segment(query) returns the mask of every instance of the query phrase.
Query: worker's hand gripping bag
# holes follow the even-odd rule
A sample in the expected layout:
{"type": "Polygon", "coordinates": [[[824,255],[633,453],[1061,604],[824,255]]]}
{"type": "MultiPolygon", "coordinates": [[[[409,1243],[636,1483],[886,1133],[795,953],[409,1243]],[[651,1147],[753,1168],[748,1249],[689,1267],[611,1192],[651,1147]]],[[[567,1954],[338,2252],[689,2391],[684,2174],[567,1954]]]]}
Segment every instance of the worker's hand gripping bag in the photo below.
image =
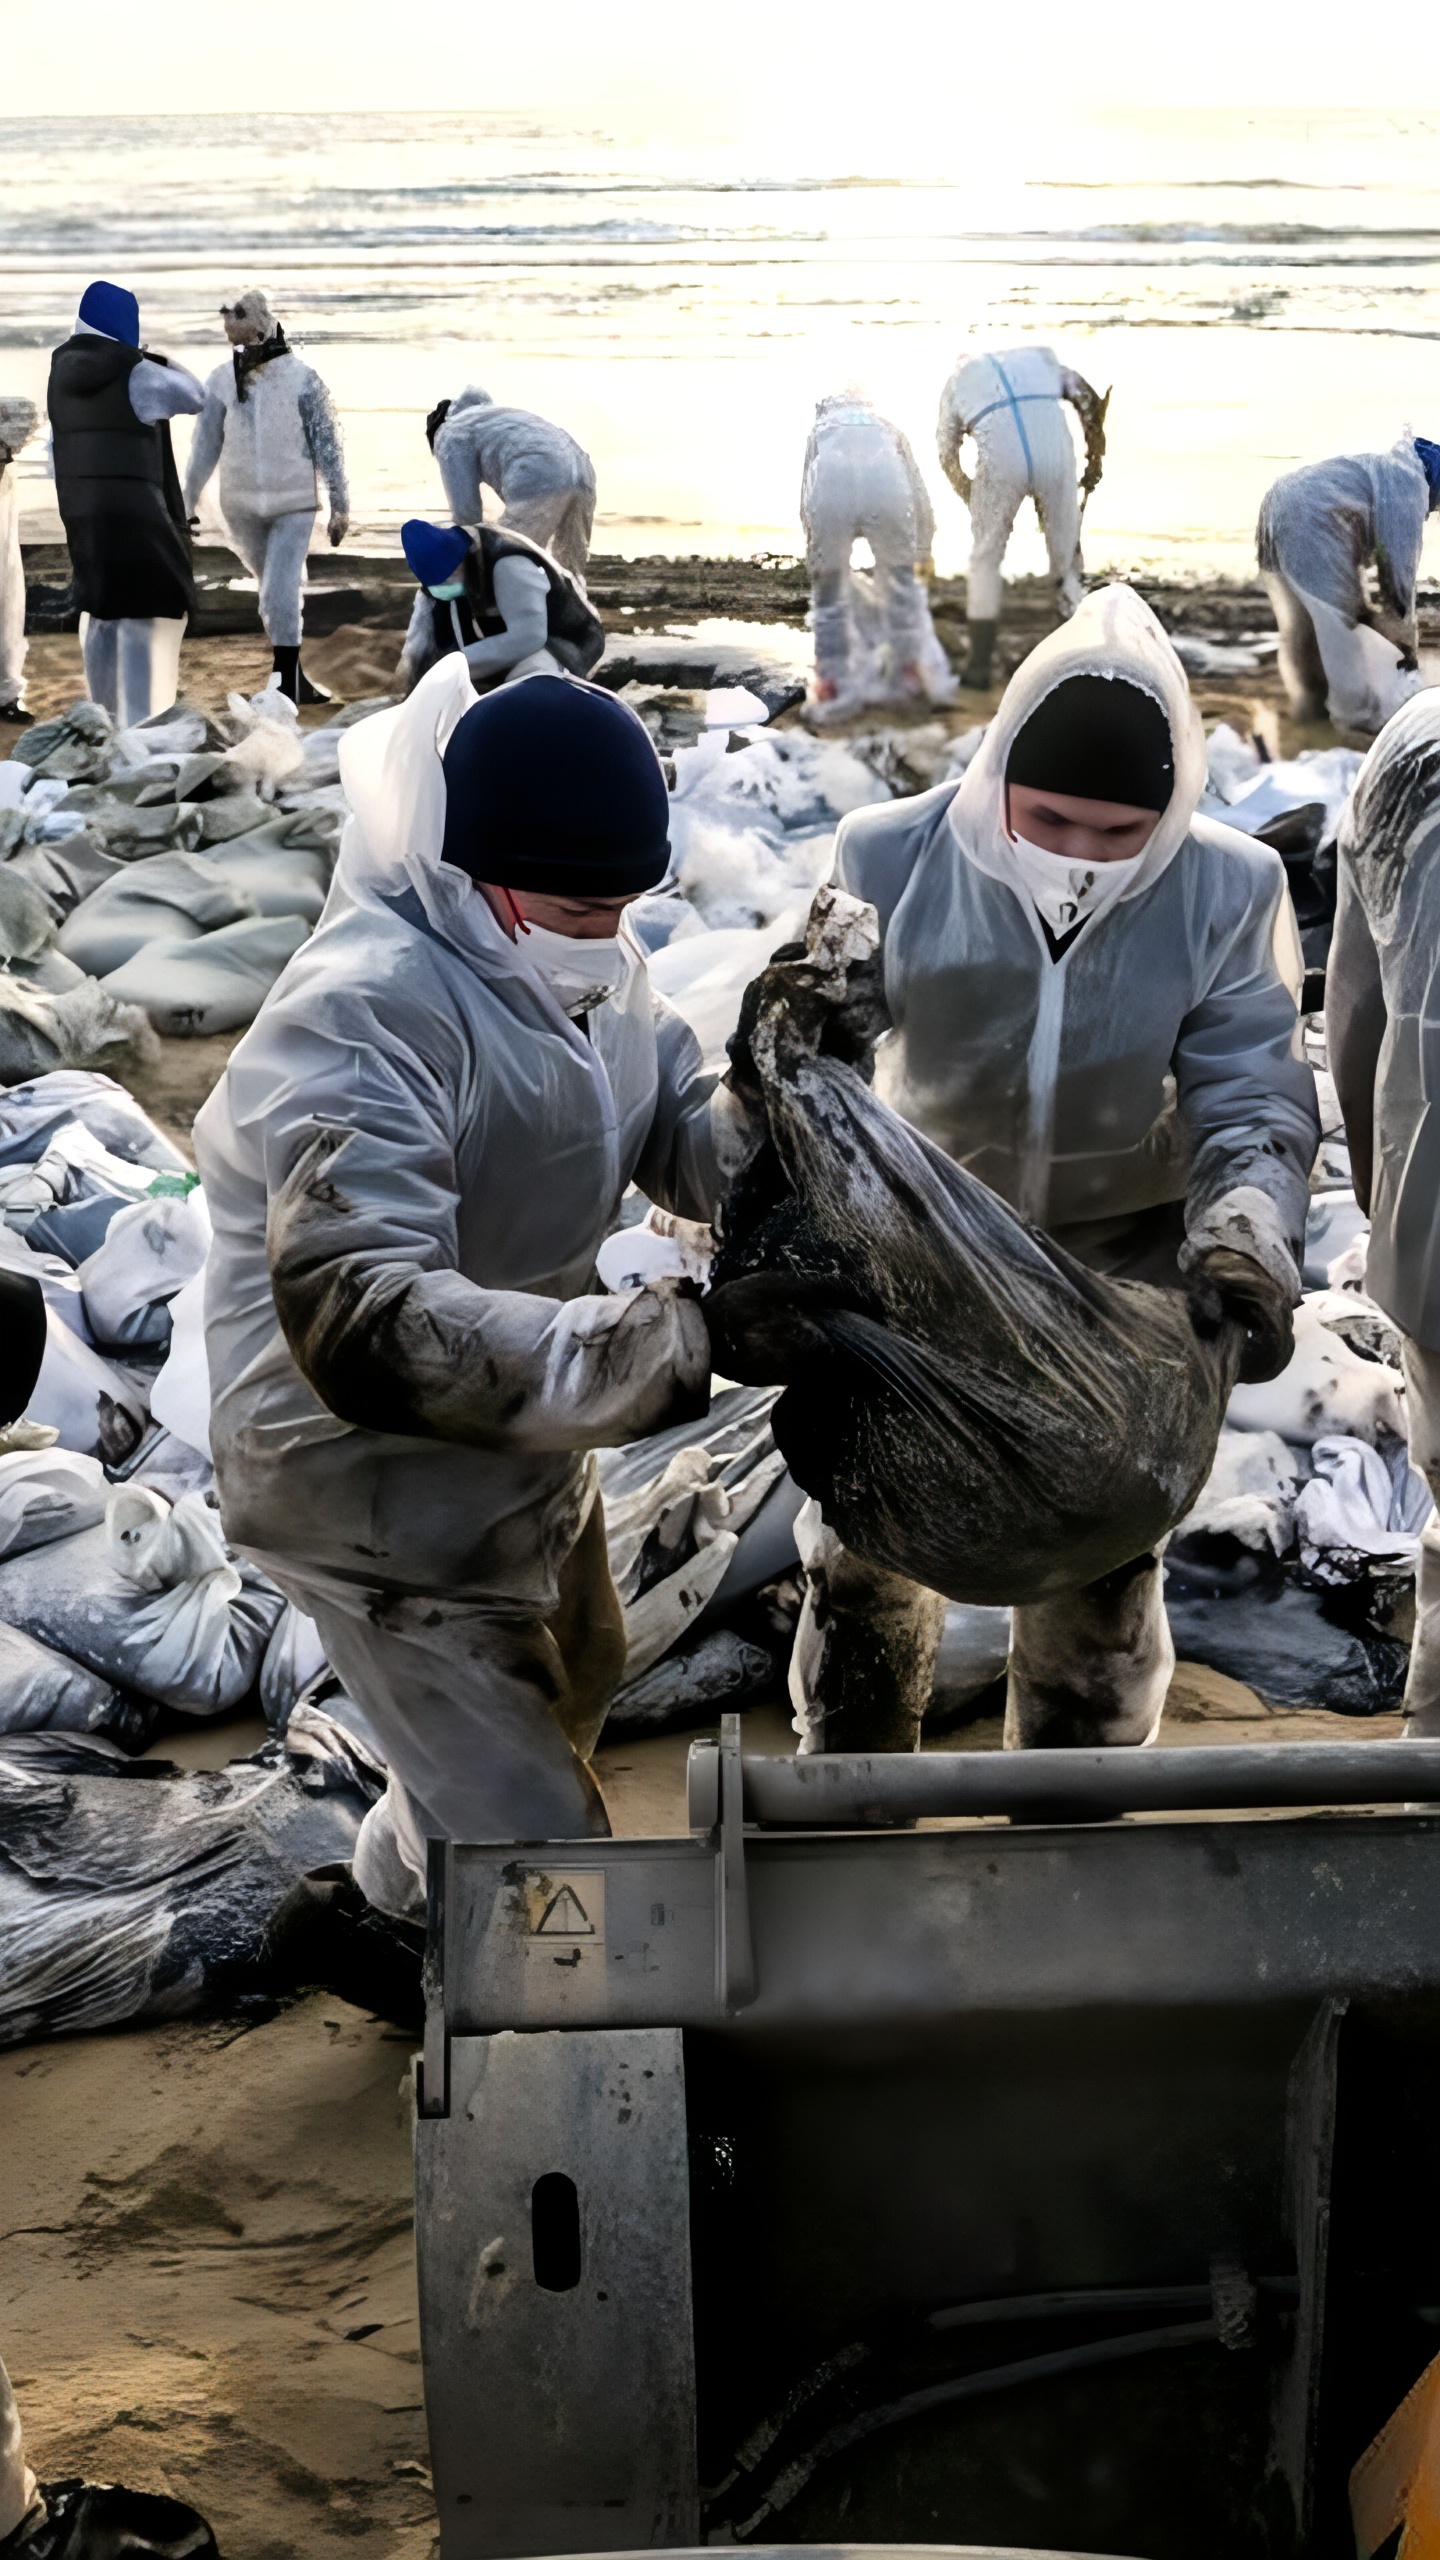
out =
{"type": "Polygon", "coordinates": [[[775,1436],[796,1480],[820,1502],[826,1522],[855,1554],[964,1603],[1027,1603],[1081,1587],[1154,1547],[1189,1510],[1208,1476],[1244,1339],[1234,1324],[1202,1340],[1183,1293],[1091,1273],[894,1113],[869,1087],[869,1054],[882,1023],[875,910],[830,887],[814,900],[804,955],[773,961],[748,997],[742,1024],[769,1138],[729,1193],[708,1306],[717,1367],[750,1383],[788,1382],[774,1415],[775,1436]]]}

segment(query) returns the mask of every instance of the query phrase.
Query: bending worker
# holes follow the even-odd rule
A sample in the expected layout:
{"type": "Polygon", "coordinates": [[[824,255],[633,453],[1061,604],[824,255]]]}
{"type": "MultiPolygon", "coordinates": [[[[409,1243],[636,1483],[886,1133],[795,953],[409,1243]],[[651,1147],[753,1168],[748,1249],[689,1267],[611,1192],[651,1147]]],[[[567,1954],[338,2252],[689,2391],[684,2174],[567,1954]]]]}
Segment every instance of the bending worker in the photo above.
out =
{"type": "Polygon", "coordinates": [[[482,483],[502,499],[504,530],[526,536],[582,581],[588,559],[596,498],[595,470],[588,453],[563,428],[527,410],[497,405],[489,393],[470,385],[453,400],[442,400],[428,416],[426,430],[455,523],[474,529],[482,523],[482,483]]]}
{"type": "Polygon", "coordinates": [[[1001,606],[1001,567],[1019,507],[1030,496],[1043,532],[1061,614],[1072,614],[1085,591],[1079,537],[1084,500],[1099,482],[1103,467],[1108,394],[1102,397],[1073,369],[1062,366],[1050,348],[1034,345],[964,359],[947,382],[941,399],[937,436],[940,464],[971,512],[972,548],[967,580],[968,662],[962,680],[967,688],[988,689],[1001,606]],[[1081,420],[1087,450],[1083,472],[1077,483],[1075,450],[1061,404],[1073,404],[1081,420]],[[972,476],[961,466],[960,451],[965,437],[973,439],[976,457],[972,476]]]}
{"type": "Polygon", "coordinates": [[[933,507],[907,439],[859,393],[846,392],[820,401],[805,454],[800,507],[810,572],[815,653],[815,701],[840,717],[861,703],[914,698],[925,692],[933,702],[951,698],[956,684],[932,626],[928,598],[916,564],[929,563],[934,534],[933,507]],[[850,565],[855,544],[866,539],[874,556],[874,602],[850,565]]]}
{"type": "MultiPolygon", "coordinates": [[[[1279,855],[1194,813],[1206,775],[1203,731],[1180,665],[1156,619],[1129,588],[1100,590],[1023,662],[961,781],[848,815],[837,836],[836,880],[878,910],[889,1031],[876,1051],[875,1088],[904,1118],[1092,1269],[1187,1291],[1202,1329],[1233,1315],[1246,1325],[1245,1378],[1272,1377],[1288,1360],[1318,1122],[1313,1075],[1295,1051],[1302,960],[1279,855]]],[[[847,1553],[808,1502],[796,1527],[808,1581],[790,1679],[804,1749],[914,1749],[945,1616],[942,1599],[847,1553]]],[[[1154,1737],[1173,1665],[1159,1557],[1149,1552],[1076,1594],[1014,1609],[1005,1740],[1012,1746],[1142,1743],[1154,1737]]]]}
{"type": "Polygon", "coordinates": [[[604,653],[605,630],[579,583],[534,543],[504,527],[480,526],[473,534],[459,526],[441,527],[413,518],[402,526],[402,548],[419,585],[398,672],[401,689],[407,693],[441,657],[460,651],[478,691],[519,673],[549,670],[587,676],[604,653]]]}
{"type": "MultiPolygon", "coordinates": [[[[1440,1152],[1436,1145],[1433,1050],[1440,956],[1440,694],[1429,689],[1396,714],[1365,758],[1340,830],[1338,911],[1327,973],[1325,1012],[1329,1059],[1343,1113],[1357,1201],[1371,1220],[1364,1289],[1401,1329],[1411,1460],[1440,1499],[1440,1152]]],[[[1404,1705],[1407,1733],[1440,1736],[1440,1519],[1433,1515],[1422,1533],[1413,1642],[1404,1705]]]]}
{"type": "Polygon", "coordinates": [[[392,1774],[389,1791],[361,1831],[355,1874],[372,1900],[395,1912],[423,1908],[424,1838],[557,1839],[609,1829],[588,1762],[625,1656],[591,1452],[704,1414],[709,1398],[708,1336],[700,1305],[673,1281],[609,1296],[594,1291],[595,1256],[632,1178],[654,1199],[702,1219],[754,1137],[741,1103],[702,1070],[695,1036],[652,990],[623,910],[667,869],[668,799],[659,760],[639,718],[612,694],[558,675],[537,675],[477,700],[458,655],[433,668],[403,705],[347,730],[340,753],[350,809],[334,895],[317,930],[277,983],[195,1126],[213,1229],[206,1312],[218,1489],[225,1529],[316,1621],[329,1660],[372,1727],[392,1774]]]}
{"type": "Polygon", "coordinates": [[[204,405],[193,437],[184,490],[186,515],[193,518],[202,491],[219,464],[219,503],[235,549],[259,583],[259,608],[283,694],[299,704],[330,699],[300,668],[305,568],[318,506],[317,476],[324,481],[329,503],[328,538],[333,547],[342,542],[349,527],[349,500],[339,426],[329,391],[319,375],[292,351],[264,293],[252,287],[220,311],[233,354],[207,378],[204,405]]]}
{"type": "Polygon", "coordinates": [[[1279,667],[1297,720],[1331,719],[1338,729],[1373,737],[1423,682],[1417,663],[1416,584],[1426,517],[1440,498],[1440,446],[1404,435],[1389,452],[1339,456],[1289,472],[1273,483],[1262,504],[1257,531],[1257,556],[1280,631],[1279,667]],[[1367,600],[1364,580],[1373,572],[1377,599],[1367,600]]]}
{"type": "Polygon", "coordinates": [[[23,678],[27,651],[25,635],[26,595],[19,527],[17,456],[35,432],[39,417],[33,402],[18,395],[0,395],[0,724],[18,727],[30,724],[31,715],[23,706],[23,678]]]}
{"type": "Polygon", "coordinates": [[[139,307],[132,292],[97,281],[82,296],[75,330],[52,356],[47,393],[58,503],[71,559],[87,688],[123,728],[144,720],[175,702],[182,636],[195,599],[189,538],[168,423],[174,416],[199,413],[205,399],[201,385],[186,369],[139,346],[139,307]]]}

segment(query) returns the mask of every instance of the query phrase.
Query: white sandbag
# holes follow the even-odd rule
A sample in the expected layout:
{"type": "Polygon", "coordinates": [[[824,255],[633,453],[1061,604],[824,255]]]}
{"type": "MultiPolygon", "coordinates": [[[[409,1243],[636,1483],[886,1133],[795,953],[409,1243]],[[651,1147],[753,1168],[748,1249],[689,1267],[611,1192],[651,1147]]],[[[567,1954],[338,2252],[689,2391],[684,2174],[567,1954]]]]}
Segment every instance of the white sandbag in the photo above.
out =
{"type": "Polygon", "coordinates": [[[1313,1569],[1332,1551],[1385,1560],[1412,1571],[1419,1559],[1421,1534],[1434,1508],[1427,1484],[1409,1464],[1406,1451],[1392,1442],[1384,1455],[1360,1439],[1336,1435],[1317,1441],[1311,1451],[1314,1475],[1301,1489],[1294,1509],[1303,1558],[1313,1569]]]}
{"type": "Polygon", "coordinates": [[[1300,1470],[1292,1450],[1275,1430],[1242,1429],[1226,1426],[1220,1433],[1215,1464],[1198,1502],[1174,1532],[1177,1540],[1200,1534],[1232,1536],[1250,1550],[1284,1555],[1292,1543],[1300,1470]]]}
{"type": "Polygon", "coordinates": [[[1358,1438],[1374,1448],[1387,1436],[1404,1441],[1408,1438],[1403,1385],[1390,1368],[1360,1356],[1326,1324],[1309,1298],[1295,1312],[1295,1352],[1285,1370],[1275,1379],[1234,1389],[1225,1417],[1230,1428],[1248,1432],[1274,1432],[1291,1445],[1306,1446],[1335,1435],[1358,1438]]]}
{"type": "Polygon", "coordinates": [[[596,1257],[596,1274],[605,1290],[618,1291],[650,1284],[662,1278],[687,1278],[704,1287],[716,1249],[713,1231],[707,1224],[686,1219],[653,1205],[639,1222],[613,1231],[602,1243],[596,1257]]]}
{"type": "Polygon", "coordinates": [[[155,1427],[152,1414],[152,1432],[127,1468],[125,1481],[149,1485],[172,1504],[189,1492],[212,1493],[214,1488],[214,1466],[208,1457],[163,1427],[155,1427]]]}
{"type": "Polygon", "coordinates": [[[1352,1189],[1337,1187],[1312,1194],[1306,1221],[1303,1278],[1307,1290],[1326,1286],[1330,1265],[1354,1246],[1368,1241],[1370,1223],[1359,1206],[1352,1189]]]}
{"type": "Polygon", "coordinates": [[[273,829],[254,829],[194,858],[228,886],[243,911],[264,917],[297,916],[314,928],[326,901],[332,865],[322,852],[283,841],[273,829]]]}
{"type": "Polygon", "coordinates": [[[112,1684],[16,1628],[0,1623],[0,1735],[45,1730],[90,1732],[110,1724],[120,1704],[112,1684]]]}
{"type": "Polygon", "coordinates": [[[191,940],[156,940],[102,982],[104,993],[130,1007],[141,1007],[156,1030],[168,1036],[203,1036],[248,1026],[288,961],[308,938],[309,927],[297,917],[254,917],[191,940]]]}
{"type": "Polygon", "coordinates": [[[46,1449],[0,1453],[0,1558],[23,1553],[92,1528],[104,1519],[111,1489],[99,1460],[55,1445],[46,1449]]]}
{"type": "Polygon", "coordinates": [[[704,1425],[684,1424],[598,1457],[611,1570],[624,1608],[627,1644],[626,1680],[633,1680],[688,1633],[718,1591],[737,1552],[740,1537],[786,1472],[769,1427],[777,1390],[733,1387],[717,1393],[704,1425]]]}
{"type": "Polygon", "coordinates": [[[33,778],[29,768],[16,762],[13,758],[8,758],[0,763],[0,811],[17,810],[21,807],[33,778]]]}
{"type": "Polygon", "coordinates": [[[699,1042],[707,1072],[723,1072],[728,1064],[726,1045],[737,1024],[746,985],[765,968],[776,949],[803,933],[804,910],[791,906],[762,927],[717,929],[695,937],[676,938],[655,953],[646,966],[650,981],[691,1026],[699,1042]]]}
{"type": "Polygon", "coordinates": [[[171,1434],[208,1459],[211,1455],[209,1433],[211,1394],[204,1333],[204,1273],[202,1269],[170,1302],[171,1332],[169,1356],[153,1382],[150,1399],[152,1417],[171,1434]]]}
{"type": "Polygon", "coordinates": [[[155,1172],[184,1172],[190,1169],[184,1156],[143,1111],[127,1090],[104,1073],[64,1069],[36,1076],[0,1094],[0,1164],[38,1161],[56,1135],[76,1122],[101,1142],[108,1155],[155,1172]]]}
{"type": "Polygon", "coordinates": [[[55,1429],[62,1448],[98,1458],[112,1467],[121,1464],[139,1446],[148,1417],[145,1401],[136,1386],[76,1335],[47,1304],[47,1342],[39,1379],[26,1407],[26,1419],[55,1429]]]}
{"type": "Polygon", "coordinates": [[[329,1667],[315,1621],[287,1602],[267,1646],[260,1674],[260,1703],[268,1726],[276,1734],[284,1731],[298,1699],[329,1667]]]}
{"type": "Polygon", "coordinates": [[[156,759],[179,760],[198,752],[204,747],[207,725],[203,713],[178,711],[176,715],[154,726],[140,725],[121,731],[115,739],[116,759],[125,765],[139,768],[156,759]]]}
{"type": "Polygon", "coordinates": [[[64,922],[58,937],[60,951],[96,978],[108,978],[152,941],[191,941],[257,912],[232,881],[206,857],[181,851],[167,851],[129,864],[85,899],[64,922]]]}
{"type": "Polygon", "coordinates": [[[266,1645],[285,1603],[263,1577],[229,1557],[216,1516],[197,1493],[171,1507],[149,1487],[125,1484],[112,1493],[105,1525],[0,1564],[0,1621],[20,1628],[122,1687],[194,1715],[211,1717],[237,1706],[255,1685],[266,1645]]]}
{"type": "Polygon", "coordinates": [[[202,1191],[197,1187],[183,1194],[140,1200],[113,1217],[103,1242],[79,1267],[78,1276],[91,1331],[98,1345],[116,1347],[168,1343],[171,1330],[170,1303],[203,1268],[211,1241],[211,1226],[202,1191]]]}

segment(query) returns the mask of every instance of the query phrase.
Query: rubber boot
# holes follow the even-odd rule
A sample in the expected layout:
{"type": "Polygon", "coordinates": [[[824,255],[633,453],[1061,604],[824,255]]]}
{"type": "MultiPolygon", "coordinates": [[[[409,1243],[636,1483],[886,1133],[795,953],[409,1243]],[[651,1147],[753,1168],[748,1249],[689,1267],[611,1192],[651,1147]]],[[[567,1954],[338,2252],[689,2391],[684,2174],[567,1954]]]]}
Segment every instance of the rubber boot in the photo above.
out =
{"type": "Polygon", "coordinates": [[[968,624],[969,649],[966,667],[961,682],[966,690],[988,690],[992,681],[992,663],[998,625],[996,621],[973,621],[968,624]]]}
{"type": "Polygon", "coordinates": [[[280,678],[280,691],[299,707],[327,703],[333,698],[326,690],[315,685],[305,674],[300,664],[300,645],[275,646],[273,653],[274,670],[280,678]]]}

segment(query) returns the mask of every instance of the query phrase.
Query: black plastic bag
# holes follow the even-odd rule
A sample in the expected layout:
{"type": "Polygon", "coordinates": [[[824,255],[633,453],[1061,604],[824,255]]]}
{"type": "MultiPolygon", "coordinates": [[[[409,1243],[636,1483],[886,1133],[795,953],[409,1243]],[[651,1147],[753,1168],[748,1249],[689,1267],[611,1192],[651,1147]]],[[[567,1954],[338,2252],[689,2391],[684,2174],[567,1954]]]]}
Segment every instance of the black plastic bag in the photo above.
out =
{"type": "Polygon", "coordinates": [[[1244,1342],[1237,1325],[1201,1340],[1182,1292],[1105,1278],[1084,1268],[890,1110],[870,1089],[856,1055],[856,1020],[873,1011],[875,912],[835,889],[821,889],[813,905],[804,957],[773,962],[746,1001],[737,1071],[762,1093],[770,1138],[726,1199],[708,1309],[719,1368],[753,1382],[788,1380],[772,1424],[791,1471],[853,1553],[962,1602],[1025,1604],[1078,1588],[1153,1548],[1186,1514],[1208,1477],[1244,1342]]]}
{"type": "Polygon", "coordinates": [[[75,2560],[220,2560],[212,2529],[196,2510],[175,2498],[73,2479],[43,2485],[46,2514],[37,2521],[27,2521],[13,2539],[0,2546],[4,2560],[75,2560]]]}

